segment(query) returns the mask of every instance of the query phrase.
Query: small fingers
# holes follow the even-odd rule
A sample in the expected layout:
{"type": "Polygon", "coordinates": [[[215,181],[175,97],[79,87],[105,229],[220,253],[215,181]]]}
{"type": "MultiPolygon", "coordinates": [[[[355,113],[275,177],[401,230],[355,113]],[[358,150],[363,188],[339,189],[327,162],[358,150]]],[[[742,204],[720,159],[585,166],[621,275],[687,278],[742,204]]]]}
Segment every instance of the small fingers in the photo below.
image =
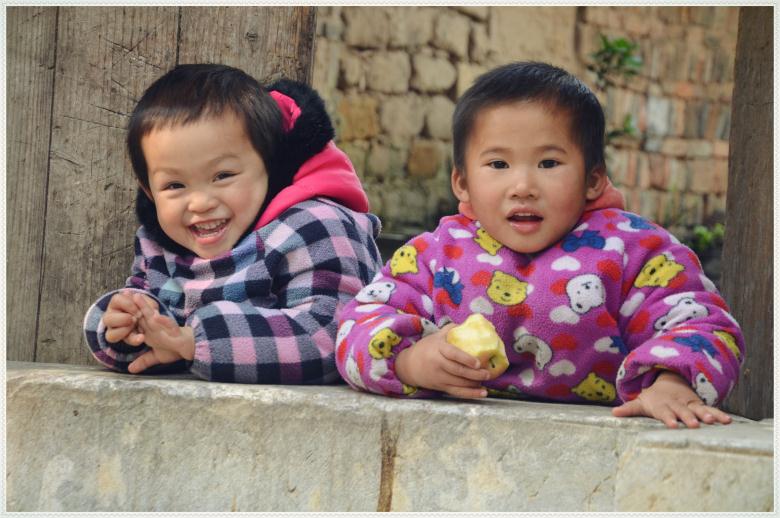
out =
{"type": "Polygon", "coordinates": [[[131,327],[136,324],[136,320],[132,314],[121,311],[106,311],[102,318],[103,322],[107,328],[122,328],[131,327]]]}
{"type": "Polygon", "coordinates": [[[456,377],[474,381],[485,381],[489,379],[490,375],[489,371],[486,369],[474,369],[463,365],[454,361],[445,361],[443,365],[444,371],[456,377]]]}
{"type": "Polygon", "coordinates": [[[156,323],[170,330],[174,330],[178,329],[178,325],[172,318],[162,315],[156,312],[152,320],[156,323]]]}
{"type": "Polygon", "coordinates": [[[708,406],[700,402],[688,404],[689,409],[702,421],[708,424],[713,424],[716,422],[723,424],[729,424],[732,420],[729,415],[719,409],[708,406]]]}
{"type": "Polygon", "coordinates": [[[640,415],[645,415],[642,408],[642,402],[638,399],[634,399],[612,409],[613,416],[620,417],[630,417],[640,415]]]}
{"type": "Polygon", "coordinates": [[[700,425],[697,415],[689,406],[679,403],[671,403],[669,407],[679,420],[683,422],[688,428],[698,428],[700,425]]]}
{"type": "Polygon", "coordinates": [[[678,428],[677,417],[675,413],[669,405],[664,404],[658,406],[660,407],[653,412],[653,416],[657,419],[661,421],[669,428],[678,428]]]}
{"type": "Polygon", "coordinates": [[[145,335],[141,332],[136,331],[132,331],[124,340],[126,344],[134,346],[139,346],[145,343],[145,335]]]}
{"type": "Polygon", "coordinates": [[[159,363],[153,351],[148,351],[140,356],[130,363],[128,367],[128,371],[133,374],[139,373],[159,363]]]}
{"type": "Polygon", "coordinates": [[[479,369],[481,365],[479,360],[451,344],[446,343],[440,349],[442,356],[451,361],[473,369],[479,369]]]}
{"type": "Polygon", "coordinates": [[[111,327],[107,328],[105,335],[106,341],[110,343],[116,343],[123,340],[132,332],[133,326],[125,326],[123,327],[111,327]]]}
{"type": "Polygon", "coordinates": [[[112,309],[132,314],[135,313],[135,304],[130,296],[127,292],[120,292],[113,295],[109,302],[107,310],[111,310],[112,309]]]}
{"type": "Polygon", "coordinates": [[[157,301],[152,298],[148,296],[142,295],[142,297],[148,306],[152,308],[153,310],[157,311],[159,308],[157,301]]]}
{"type": "Polygon", "coordinates": [[[477,387],[479,388],[450,385],[444,387],[443,391],[450,395],[461,398],[470,399],[476,399],[485,398],[487,395],[487,390],[483,387],[477,387]]]}

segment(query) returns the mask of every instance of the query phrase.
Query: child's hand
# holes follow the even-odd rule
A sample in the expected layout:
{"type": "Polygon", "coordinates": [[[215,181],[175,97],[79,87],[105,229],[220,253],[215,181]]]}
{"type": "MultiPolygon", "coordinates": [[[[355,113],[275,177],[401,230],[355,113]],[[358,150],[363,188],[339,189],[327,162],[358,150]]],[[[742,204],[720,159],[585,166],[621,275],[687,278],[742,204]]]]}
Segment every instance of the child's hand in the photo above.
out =
{"type": "Polygon", "coordinates": [[[646,416],[660,420],[669,428],[678,428],[677,419],[681,420],[688,428],[699,428],[699,421],[711,424],[717,422],[728,425],[731,421],[731,417],[719,409],[705,405],[689,385],[686,380],[676,373],[665,371],[660,374],[652,385],[642,390],[637,398],[618,407],[613,408],[612,414],[619,417],[646,416]]]}
{"type": "MultiPolygon", "coordinates": [[[[140,309],[133,300],[131,292],[123,291],[112,296],[106,311],[103,316],[102,319],[107,329],[105,334],[106,340],[110,343],[115,343],[123,341],[129,345],[140,346],[143,342],[143,336],[137,329],[138,320],[140,317],[140,309]]],[[[158,307],[156,301],[148,297],[144,296],[154,309],[158,307]]]]}
{"type": "Polygon", "coordinates": [[[141,372],[154,365],[174,362],[180,359],[192,360],[194,353],[194,334],[192,328],[187,326],[181,327],[172,319],[162,315],[158,312],[157,307],[152,307],[141,294],[133,294],[133,302],[140,308],[141,317],[138,321],[142,339],[150,349],[132,362],[128,367],[129,372],[135,374],[141,372]]]}
{"type": "Polygon", "coordinates": [[[401,382],[411,386],[441,391],[456,397],[467,398],[479,398],[487,396],[487,392],[480,383],[487,380],[491,377],[487,369],[481,369],[479,360],[447,342],[445,338],[447,331],[456,324],[450,324],[439,330],[421,339],[413,345],[399,353],[395,365],[396,374],[401,382]]]}

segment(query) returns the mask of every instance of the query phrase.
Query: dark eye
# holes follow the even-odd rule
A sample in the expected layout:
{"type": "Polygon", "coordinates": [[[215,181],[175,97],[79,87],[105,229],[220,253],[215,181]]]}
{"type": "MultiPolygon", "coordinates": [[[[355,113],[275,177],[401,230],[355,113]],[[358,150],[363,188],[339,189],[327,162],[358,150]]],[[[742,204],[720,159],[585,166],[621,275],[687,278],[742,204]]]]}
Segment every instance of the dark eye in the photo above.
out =
{"type": "Polygon", "coordinates": [[[491,168],[498,169],[507,169],[509,166],[509,164],[502,160],[494,160],[488,163],[488,164],[491,168]]]}
{"type": "Polygon", "coordinates": [[[185,188],[183,184],[178,182],[170,182],[164,186],[162,190],[173,190],[185,188]]]}
{"type": "Polygon", "coordinates": [[[215,180],[222,180],[235,176],[235,174],[234,173],[226,172],[220,172],[215,176],[215,180]]]}
{"type": "Polygon", "coordinates": [[[560,164],[559,163],[558,161],[550,159],[540,161],[539,166],[541,168],[551,168],[555,167],[560,164]]]}

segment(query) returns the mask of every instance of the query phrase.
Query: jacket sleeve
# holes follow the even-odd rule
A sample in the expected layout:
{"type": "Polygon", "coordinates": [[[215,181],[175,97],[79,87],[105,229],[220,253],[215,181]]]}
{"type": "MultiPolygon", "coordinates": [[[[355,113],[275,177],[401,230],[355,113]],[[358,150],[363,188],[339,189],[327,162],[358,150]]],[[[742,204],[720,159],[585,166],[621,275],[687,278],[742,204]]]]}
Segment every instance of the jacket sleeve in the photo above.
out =
{"type": "MultiPolygon", "coordinates": [[[[146,345],[138,346],[131,346],[121,341],[116,343],[110,343],[105,339],[106,327],[102,320],[104,314],[112,297],[123,290],[114,290],[100,297],[88,310],[85,316],[83,327],[86,341],[92,355],[99,363],[108,368],[120,372],[127,373],[129,364],[149,349],[146,345]]],[[[124,290],[140,292],[158,302],[160,313],[164,315],[175,319],[174,315],[155,295],[150,292],[146,277],[147,271],[147,259],[143,253],[141,243],[142,230],[138,231],[134,240],[135,256],[130,277],[126,281],[124,290]]],[[[144,372],[150,374],[181,371],[186,369],[186,362],[180,361],[165,365],[157,365],[144,372]]]]}
{"type": "Polygon", "coordinates": [[[379,254],[373,239],[374,217],[354,213],[330,204],[307,202],[306,209],[293,207],[268,226],[272,229],[263,235],[264,259],[249,267],[242,289],[248,290],[244,301],[227,300],[224,296],[203,305],[188,316],[186,324],[194,329],[195,355],[191,371],[206,380],[249,383],[318,384],[335,382],[339,379],[334,360],[334,350],[337,327],[336,312],[369,281],[379,268],[379,254]],[[253,297],[253,293],[262,293],[270,282],[270,296],[253,297]]]}
{"type": "Polygon", "coordinates": [[[713,283],[706,277],[694,252],[682,245],[666,231],[654,225],[626,243],[626,252],[631,259],[625,271],[623,290],[624,295],[618,322],[629,351],[617,373],[617,393],[624,402],[637,397],[642,389],[651,385],[662,370],[669,370],[682,375],[707,405],[715,405],[723,401],[736,383],[745,350],[744,340],[740,328],[713,283]]]}
{"type": "Polygon", "coordinates": [[[443,396],[441,392],[413,387],[403,384],[395,374],[395,361],[401,351],[412,345],[422,337],[439,329],[433,321],[433,302],[428,293],[432,292],[434,277],[429,267],[432,246],[428,246],[432,234],[423,234],[398,249],[371,284],[362,289],[355,299],[346,306],[340,317],[340,326],[337,341],[337,366],[342,377],[355,389],[396,397],[430,398],[443,396]]]}

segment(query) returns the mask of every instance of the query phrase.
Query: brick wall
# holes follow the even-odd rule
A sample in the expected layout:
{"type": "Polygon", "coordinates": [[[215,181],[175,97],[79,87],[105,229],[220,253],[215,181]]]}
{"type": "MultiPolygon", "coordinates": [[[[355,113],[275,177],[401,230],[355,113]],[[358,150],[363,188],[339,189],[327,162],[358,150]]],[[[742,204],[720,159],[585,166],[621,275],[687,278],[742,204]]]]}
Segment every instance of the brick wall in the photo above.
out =
{"type": "Polygon", "coordinates": [[[738,8],[722,7],[319,7],[313,85],[321,92],[336,125],[338,143],[349,154],[367,189],[373,209],[383,220],[387,233],[411,233],[434,226],[440,216],[456,210],[449,183],[451,145],[450,124],[455,101],[480,73],[512,60],[531,59],[551,62],[575,73],[595,89],[595,76],[585,68],[599,44],[599,34],[628,37],[639,44],[644,63],[641,74],[598,93],[607,114],[608,128],[620,126],[626,113],[634,115],[639,137],[617,139],[608,148],[608,168],[613,181],[626,195],[629,209],[671,227],[702,222],[725,209],[730,108],[738,8]]]}

